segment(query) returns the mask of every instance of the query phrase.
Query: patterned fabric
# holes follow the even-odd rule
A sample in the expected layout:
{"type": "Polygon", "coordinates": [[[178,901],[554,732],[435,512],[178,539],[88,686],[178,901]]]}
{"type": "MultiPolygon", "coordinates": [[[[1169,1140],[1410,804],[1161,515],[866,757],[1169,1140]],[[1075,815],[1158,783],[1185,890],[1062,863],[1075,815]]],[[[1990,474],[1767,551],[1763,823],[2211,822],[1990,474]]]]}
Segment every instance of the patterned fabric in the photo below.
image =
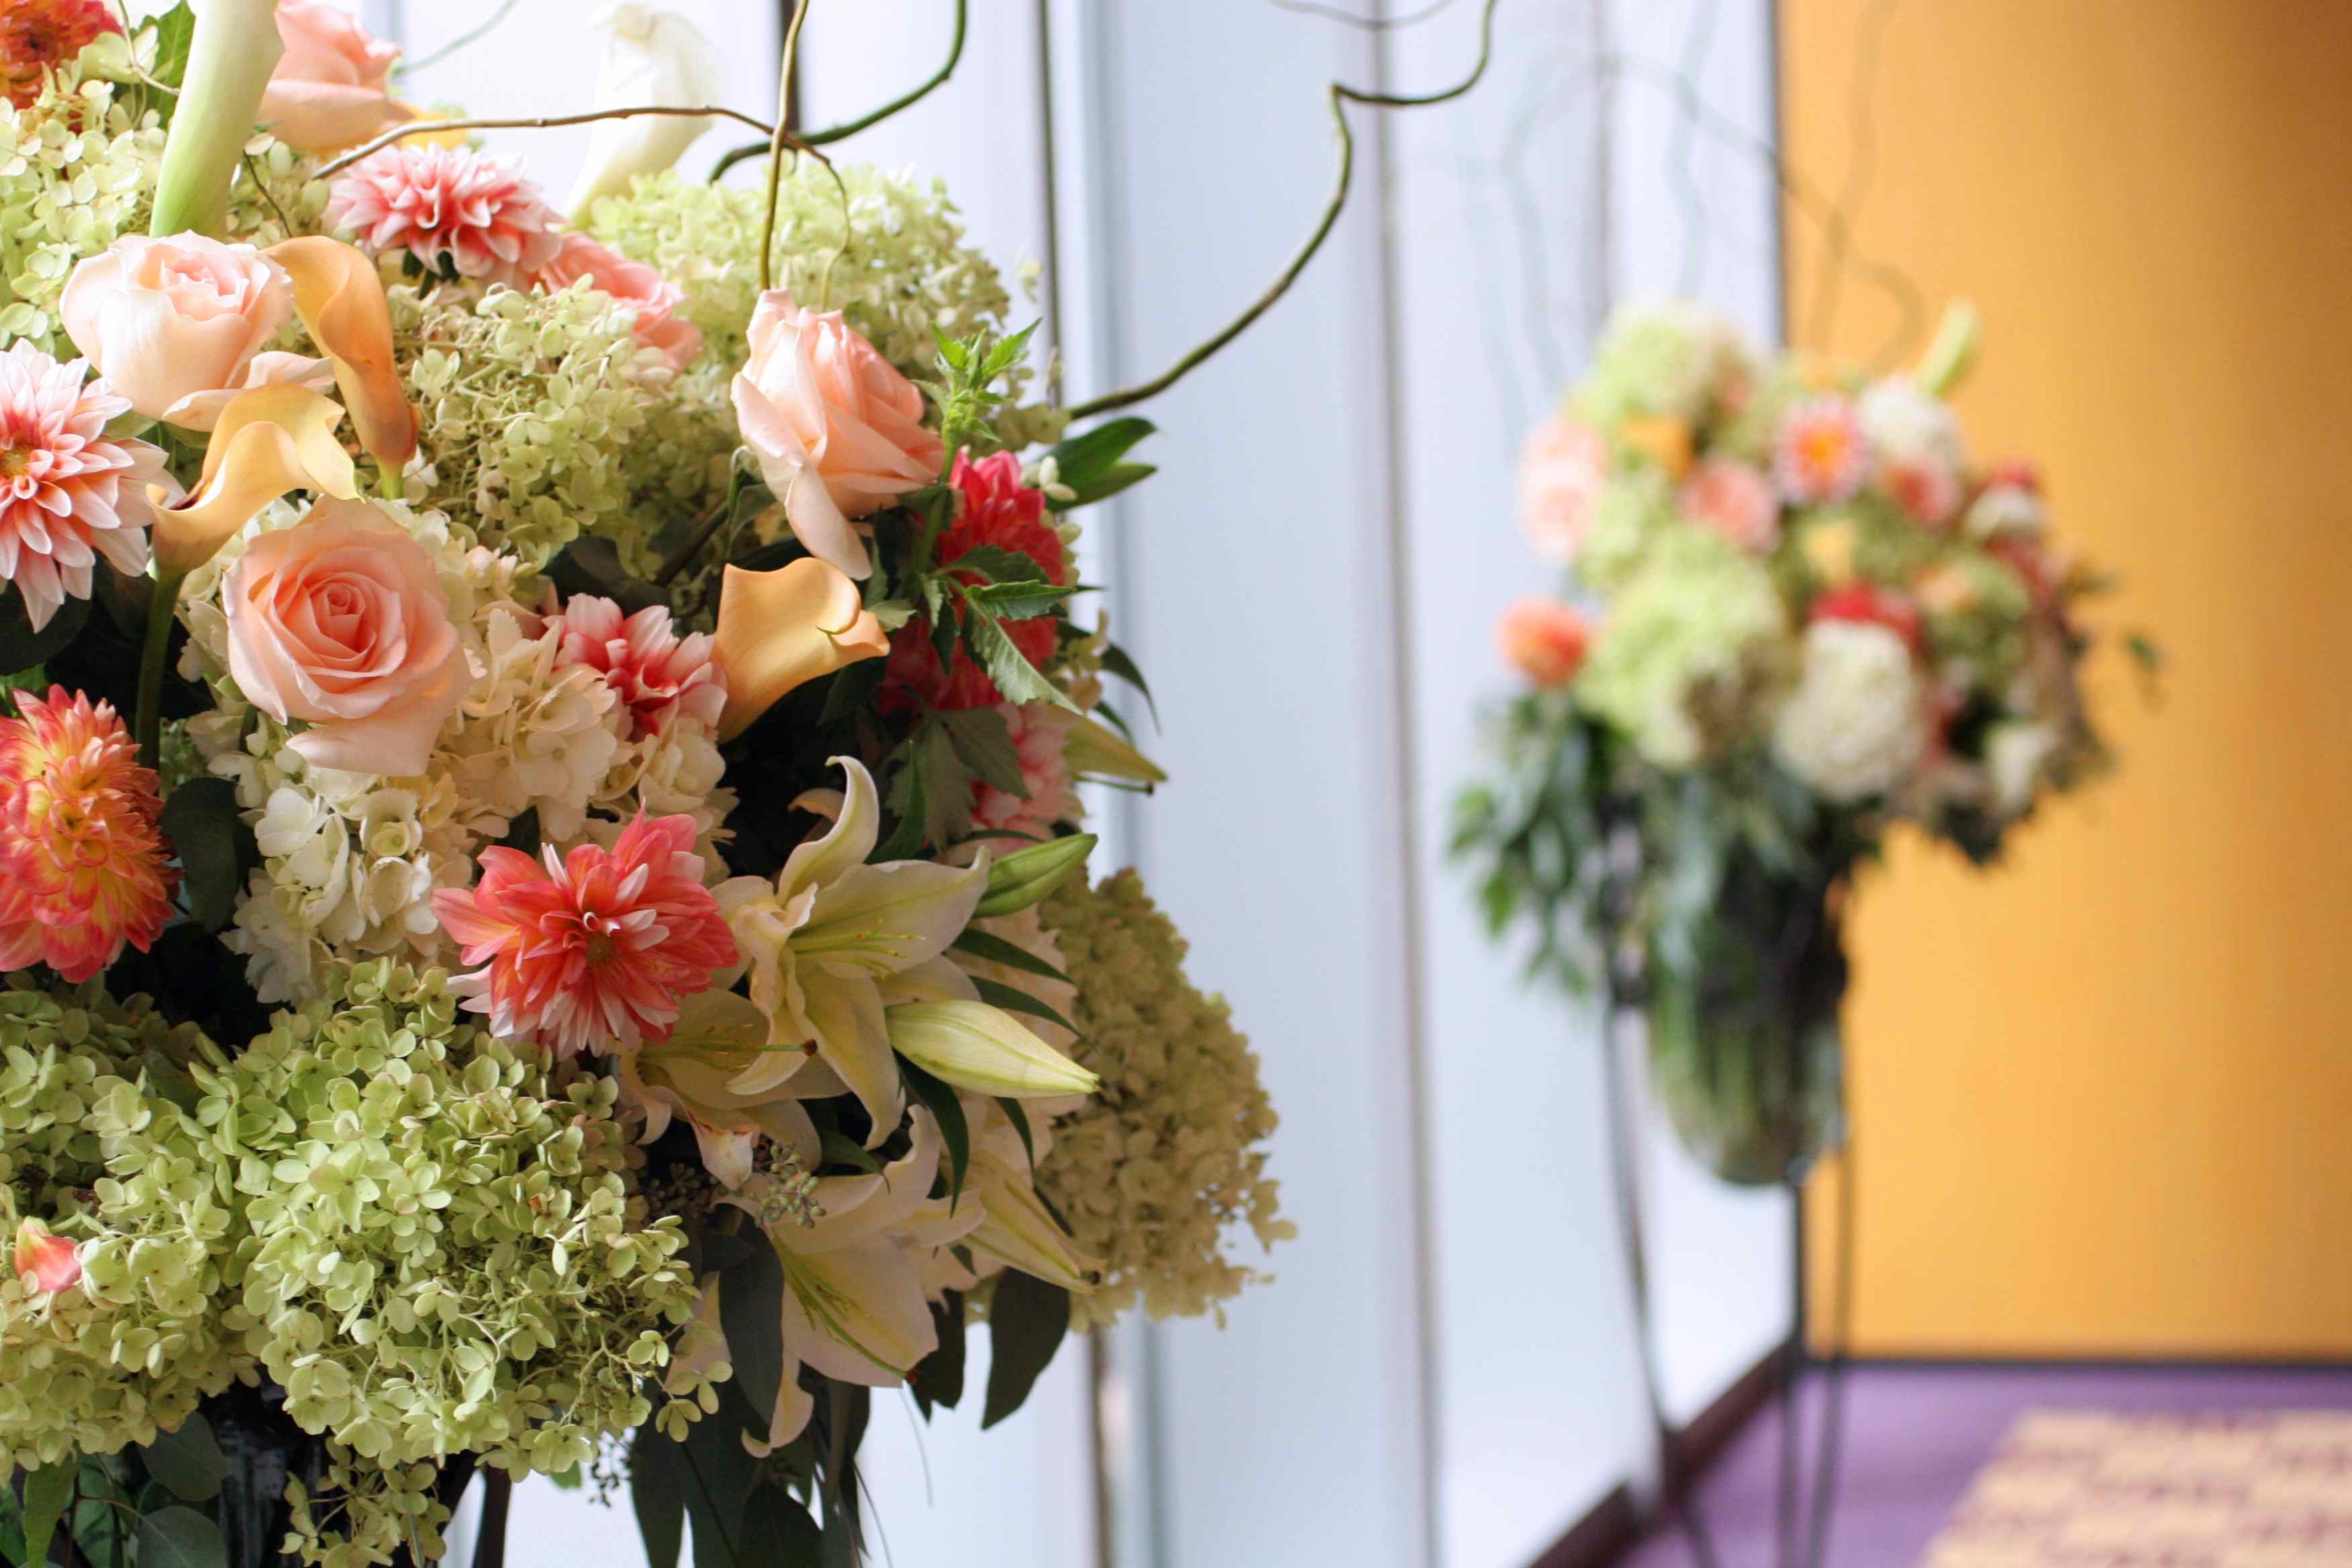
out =
{"type": "Polygon", "coordinates": [[[2196,1416],[2032,1412],[2019,1419],[1920,1568],[2336,1568],[2352,1563],[2352,1412],[2314,1412],[2196,1416]]]}

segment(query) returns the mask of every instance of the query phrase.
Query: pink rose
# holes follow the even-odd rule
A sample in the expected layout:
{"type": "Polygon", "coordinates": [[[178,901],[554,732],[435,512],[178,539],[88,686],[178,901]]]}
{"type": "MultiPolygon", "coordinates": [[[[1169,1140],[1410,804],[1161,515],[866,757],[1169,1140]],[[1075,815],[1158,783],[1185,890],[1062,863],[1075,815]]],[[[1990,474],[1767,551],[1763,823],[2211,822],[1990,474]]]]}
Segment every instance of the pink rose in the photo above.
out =
{"type": "Polygon", "coordinates": [[[291,353],[260,352],[288,322],[294,311],[294,288],[285,269],[253,247],[186,233],[172,238],[126,237],[77,265],[61,297],[59,310],[68,335],[116,395],[129,399],[138,414],[190,428],[209,429],[236,392],[266,382],[305,379],[322,390],[331,384],[331,369],[323,362],[291,353]]]}
{"type": "Polygon", "coordinates": [[[1496,628],[1497,646],[1505,659],[1535,685],[1549,689],[1568,685],[1579,672],[1593,635],[1590,620],[1573,607],[1553,599],[1529,595],[1512,604],[1501,616],[1496,628]]]}
{"type": "Polygon", "coordinates": [[[257,536],[227,574],[223,594],[228,626],[230,675],[247,698],[275,719],[309,723],[289,743],[314,766],[399,777],[423,773],[442,726],[463,695],[466,663],[432,557],[373,503],[321,499],[303,523],[257,536]]]}
{"type": "Polygon", "coordinates": [[[635,310],[634,333],[639,342],[662,353],[674,370],[684,370],[702,352],[703,337],[696,328],[674,315],[684,290],[662,279],[652,268],[616,253],[583,233],[565,232],[554,258],[540,268],[532,281],[551,294],[581,282],[635,310]]]}
{"type": "Polygon", "coordinates": [[[1733,460],[1711,458],[1699,463],[1681,488],[1681,506],[1706,527],[1740,547],[1759,553],[1771,550],[1780,538],[1779,497],[1769,479],[1755,466],[1733,460]]]}
{"type": "Polygon", "coordinates": [[[758,458],[767,484],[782,500],[793,532],[812,553],[854,579],[869,574],[867,554],[850,523],[939,479],[945,450],[940,436],[924,427],[921,394],[835,311],[821,314],[800,308],[787,289],[763,293],[750,326],[751,362],[733,382],[733,398],[742,436],[758,458]]]}
{"type": "Polygon", "coordinates": [[[331,153],[360,144],[392,126],[415,118],[415,111],[390,98],[389,78],[402,50],[370,36],[349,12],[320,0],[279,0],[275,16],[284,51],[264,91],[258,117],[278,138],[301,153],[331,153]]]}
{"type": "Polygon", "coordinates": [[[1541,554],[1565,563],[1576,556],[1589,530],[1607,477],[1608,447],[1601,437],[1589,426],[1559,414],[1533,431],[1524,449],[1520,472],[1521,521],[1526,535],[1541,554]]]}

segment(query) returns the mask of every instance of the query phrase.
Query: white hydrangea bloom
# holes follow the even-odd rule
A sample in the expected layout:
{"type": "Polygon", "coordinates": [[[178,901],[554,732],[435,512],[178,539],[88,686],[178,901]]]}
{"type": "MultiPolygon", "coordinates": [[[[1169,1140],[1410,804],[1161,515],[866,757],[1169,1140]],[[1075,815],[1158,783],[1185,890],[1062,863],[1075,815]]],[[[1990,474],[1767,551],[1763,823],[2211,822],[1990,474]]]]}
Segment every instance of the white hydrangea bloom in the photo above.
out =
{"type": "Polygon", "coordinates": [[[1790,773],[1832,803],[1848,804],[1889,792],[1903,781],[1918,761],[1929,738],[1924,687],[1904,638],[1884,626],[1823,620],[1810,626],[1804,637],[1801,677],[1779,710],[1771,737],[1775,757],[1790,773]]]}
{"type": "Polygon", "coordinates": [[[542,837],[550,841],[576,838],[621,746],[619,698],[593,668],[560,663],[561,637],[534,615],[504,606],[492,608],[474,687],[459,708],[460,721],[434,761],[457,780],[471,827],[495,837],[526,811],[536,809],[542,837]]]}
{"type": "Polygon", "coordinates": [[[1857,418],[1873,450],[1885,463],[1899,465],[1932,465],[1958,474],[1970,467],[1960,426],[1951,407],[1905,374],[1884,377],[1865,389],[1856,404],[1857,418]]]}

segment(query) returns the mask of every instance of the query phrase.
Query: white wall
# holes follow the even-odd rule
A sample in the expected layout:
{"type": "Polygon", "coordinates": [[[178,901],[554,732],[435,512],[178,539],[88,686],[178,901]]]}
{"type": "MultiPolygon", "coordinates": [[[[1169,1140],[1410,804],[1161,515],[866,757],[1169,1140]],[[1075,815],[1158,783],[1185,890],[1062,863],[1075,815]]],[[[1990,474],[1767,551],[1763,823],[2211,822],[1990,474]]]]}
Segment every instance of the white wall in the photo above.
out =
{"type": "MultiPolygon", "coordinates": [[[[1151,408],[1158,479],[1090,516],[1090,574],[1157,689],[1171,785],[1107,826],[1192,937],[1194,977],[1228,995],[1259,1047],[1284,1121],[1274,1166],[1302,1236],[1271,1260],[1278,1281],[1237,1301],[1228,1324],[1129,1331],[1111,1344],[1106,1388],[1121,1568],[1300,1563],[1496,1568],[1525,1563],[1619,1479],[1645,1479],[1649,1460],[1605,1159],[1597,1029],[1590,1012],[1517,987],[1516,954],[1489,948],[1444,848],[1450,797],[1475,766],[1475,710],[1508,689],[1488,640],[1494,612],[1549,575],[1517,540],[1510,480],[1520,435],[1582,364],[1599,319],[1622,293],[1695,288],[1769,336],[1777,290],[1769,182],[1751,156],[1679,132],[1666,95],[1602,68],[1625,54],[1694,69],[1715,110],[1769,134],[1769,16],[1766,0],[1506,4],[1494,77],[1464,103],[1387,118],[1361,110],[1354,205],[1303,284],[1244,339],[1151,408]]],[[[1138,0],[977,0],[964,65],[926,105],[839,149],[843,156],[940,174],[1000,263],[1059,256],[1058,324],[1073,398],[1154,372],[1262,289],[1311,224],[1333,173],[1324,81],[1417,90],[1455,79],[1473,55],[1477,0],[1384,36],[1244,0],[1173,6],[1138,0]],[[1056,182],[1043,177],[1049,113],[1056,182]]],[[[891,1560],[908,1568],[967,1559],[1078,1568],[1095,1563],[1088,1379],[1073,1345],[1020,1416],[983,1437],[971,1409],[924,1429],[891,1398],[878,1400],[866,1466],[891,1560]]],[[[1671,1409],[1688,1415],[1786,1332],[1790,1283],[1787,1205],[1716,1188],[1654,1134],[1642,1157],[1671,1409]]],[[[840,0],[815,8],[804,40],[803,121],[828,124],[921,80],[945,50],[948,0],[840,0]]],[[[488,41],[420,77],[415,92],[523,114],[584,105],[595,49],[578,0],[527,0],[488,41]]],[[[633,1523],[535,1484],[518,1493],[517,1567],[637,1561],[633,1523]]],[[[727,45],[732,103],[763,116],[772,106],[776,7],[763,0],[671,0],[727,45]]],[[[424,52],[487,15],[485,0],[370,0],[371,16],[424,52]]],[[[560,194],[585,133],[501,132],[560,194]]],[[[688,156],[697,170],[736,139],[719,132],[688,156]]]]}

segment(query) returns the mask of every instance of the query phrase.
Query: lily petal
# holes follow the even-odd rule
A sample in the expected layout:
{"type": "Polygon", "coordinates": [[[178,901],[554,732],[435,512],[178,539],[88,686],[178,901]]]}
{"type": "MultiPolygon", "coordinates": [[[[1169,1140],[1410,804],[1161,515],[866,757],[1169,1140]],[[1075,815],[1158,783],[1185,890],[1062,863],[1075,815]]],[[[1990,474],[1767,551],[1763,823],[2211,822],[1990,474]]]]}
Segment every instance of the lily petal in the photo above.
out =
{"type": "Polygon", "coordinates": [[[286,269],[294,283],[297,311],[316,345],[331,361],[363,449],[380,464],[396,472],[416,451],[417,416],[407,399],[394,358],[392,322],[382,282],[373,262],[352,246],[321,236],[305,236],[284,241],[264,252],[286,269]]]}
{"type": "Polygon", "coordinates": [[[856,866],[818,891],[809,920],[792,938],[794,953],[803,963],[878,976],[896,973],[940,956],[965,929],[988,886],[989,866],[984,854],[971,867],[954,867],[919,860],[856,866]]]}
{"type": "Polygon", "coordinates": [[[892,1050],[889,1024],[872,981],[813,973],[805,977],[808,1017],[815,1026],[819,1057],[837,1072],[867,1111],[873,1125],[865,1145],[877,1146],[895,1131],[904,1109],[904,1087],[892,1050]]]}
{"type": "Polygon", "coordinates": [[[856,661],[887,654],[888,641],[875,616],[864,608],[858,588],[847,576],[824,562],[809,557],[765,573],[729,566],[725,570],[714,641],[714,658],[726,677],[728,694],[719,726],[720,740],[733,739],[791,690],[856,661]]]}
{"type": "Polygon", "coordinates": [[[980,1190],[986,1215],[965,1239],[974,1250],[992,1256],[1013,1269],[1076,1292],[1091,1293],[1100,1265],[1082,1253],[1051,1216],[1029,1183],[999,1177],[983,1182],[980,1190]]]}
{"type": "MultiPolygon", "coordinates": [[[[879,811],[877,788],[868,771],[855,757],[840,756],[830,759],[844,769],[847,780],[830,829],[793,848],[778,880],[779,896],[788,900],[803,890],[830,883],[866,860],[877,844],[879,811]]],[[[797,807],[810,809],[814,790],[794,803],[797,807]]]]}
{"type": "Polygon", "coordinates": [[[901,1381],[938,1345],[937,1331],[915,1266],[896,1241],[880,1238],[860,1245],[815,1254],[781,1253],[785,1281],[786,1348],[829,1377],[866,1386],[887,1386],[901,1381]]]}
{"type": "Polygon", "coordinates": [[[161,487],[148,487],[156,519],[152,531],[154,554],[160,573],[183,574],[206,561],[263,507],[295,489],[309,489],[346,500],[358,498],[354,466],[333,432],[343,409],[318,393],[295,384],[278,384],[240,393],[219,416],[194,494],[173,504],[161,487]]]}

